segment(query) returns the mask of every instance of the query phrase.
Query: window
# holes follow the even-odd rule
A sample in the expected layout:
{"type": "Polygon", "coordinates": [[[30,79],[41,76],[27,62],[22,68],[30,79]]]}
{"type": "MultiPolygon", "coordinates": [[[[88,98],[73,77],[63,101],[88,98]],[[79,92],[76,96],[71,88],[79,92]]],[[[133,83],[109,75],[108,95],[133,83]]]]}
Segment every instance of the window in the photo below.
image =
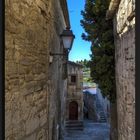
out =
{"type": "Polygon", "coordinates": [[[71,83],[76,83],[76,77],[77,76],[73,75],[71,77],[71,83]]]}

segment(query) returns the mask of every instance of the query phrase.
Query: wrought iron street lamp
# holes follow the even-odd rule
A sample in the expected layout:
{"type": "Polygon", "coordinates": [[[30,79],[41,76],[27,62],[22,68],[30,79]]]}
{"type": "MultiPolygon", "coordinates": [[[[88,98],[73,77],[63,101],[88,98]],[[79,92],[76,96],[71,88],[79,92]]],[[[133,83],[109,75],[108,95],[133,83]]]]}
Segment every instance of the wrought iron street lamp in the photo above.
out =
{"type": "Polygon", "coordinates": [[[63,30],[62,34],[59,36],[61,37],[63,42],[64,48],[65,49],[69,51],[70,51],[72,47],[73,41],[75,37],[72,31],[73,30],[71,30],[68,28],[65,29],[67,30],[63,30]]]}
{"type": "Polygon", "coordinates": [[[53,56],[57,56],[55,55],[59,56],[63,56],[64,57],[63,66],[63,79],[67,78],[67,68],[68,54],[72,47],[75,36],[72,31],[72,30],[69,29],[71,28],[65,28],[67,29],[63,30],[62,34],[60,35],[61,41],[63,45],[63,53],[52,53],[51,51],[50,56],[50,60],[49,60],[51,64],[53,61],[53,56]]]}
{"type": "MultiPolygon", "coordinates": [[[[63,30],[62,34],[60,36],[62,40],[63,46],[65,51],[69,52],[71,50],[72,46],[75,36],[72,31],[73,30],[71,30],[68,28],[65,29],[67,30],[63,30]]],[[[64,53],[50,53],[51,56],[56,55],[67,55],[64,53]]]]}

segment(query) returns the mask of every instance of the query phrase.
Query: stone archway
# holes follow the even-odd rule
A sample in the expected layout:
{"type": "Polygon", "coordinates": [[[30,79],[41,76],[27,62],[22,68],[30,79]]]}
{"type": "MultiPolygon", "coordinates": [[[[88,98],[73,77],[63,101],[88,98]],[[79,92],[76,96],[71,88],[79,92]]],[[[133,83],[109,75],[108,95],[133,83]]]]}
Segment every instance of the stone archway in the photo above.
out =
{"type": "Polygon", "coordinates": [[[78,120],[78,103],[75,101],[73,101],[69,103],[69,120],[78,120]]]}

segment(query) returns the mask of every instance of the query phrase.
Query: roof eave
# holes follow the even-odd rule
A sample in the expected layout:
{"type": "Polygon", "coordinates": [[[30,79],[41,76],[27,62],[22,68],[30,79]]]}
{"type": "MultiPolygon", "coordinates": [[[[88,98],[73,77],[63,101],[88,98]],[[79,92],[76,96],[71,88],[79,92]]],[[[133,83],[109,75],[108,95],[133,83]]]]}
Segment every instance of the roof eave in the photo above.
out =
{"type": "Polygon", "coordinates": [[[75,63],[76,62],[68,61],[68,64],[76,66],[83,68],[83,65],[75,63]]]}
{"type": "Polygon", "coordinates": [[[64,17],[66,23],[66,27],[70,29],[70,22],[68,9],[67,2],[66,0],[60,0],[60,2],[62,9],[64,17]]]}

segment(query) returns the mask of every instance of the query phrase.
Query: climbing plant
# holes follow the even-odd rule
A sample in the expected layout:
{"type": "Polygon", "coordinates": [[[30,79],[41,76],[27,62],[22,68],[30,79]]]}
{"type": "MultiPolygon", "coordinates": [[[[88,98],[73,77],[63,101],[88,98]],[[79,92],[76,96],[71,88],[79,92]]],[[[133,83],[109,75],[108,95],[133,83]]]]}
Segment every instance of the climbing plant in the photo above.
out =
{"type": "Polygon", "coordinates": [[[82,21],[81,19],[81,24],[85,31],[86,32],[82,34],[82,38],[87,41],[89,41],[92,43],[91,47],[91,51],[92,51],[90,64],[91,74],[92,80],[98,84],[100,89],[101,89],[103,96],[105,96],[112,102],[114,102],[116,98],[115,78],[115,51],[113,35],[113,24],[112,20],[106,20],[106,12],[109,6],[109,4],[110,0],[86,0],[84,9],[81,13],[83,17],[82,21]]]}

